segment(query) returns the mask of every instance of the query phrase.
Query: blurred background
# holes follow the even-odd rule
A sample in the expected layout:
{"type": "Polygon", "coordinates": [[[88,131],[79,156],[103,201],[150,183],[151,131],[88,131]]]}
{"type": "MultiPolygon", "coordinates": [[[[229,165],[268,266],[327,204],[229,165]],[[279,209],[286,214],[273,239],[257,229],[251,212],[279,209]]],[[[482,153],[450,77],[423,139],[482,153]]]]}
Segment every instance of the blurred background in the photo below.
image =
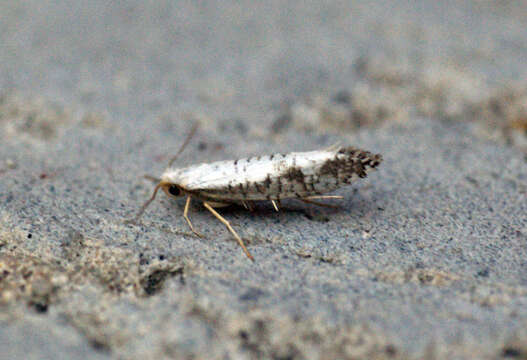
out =
{"type": "Polygon", "coordinates": [[[219,129],[227,127],[241,128],[256,136],[284,131],[291,125],[300,130],[341,133],[363,126],[378,126],[387,121],[403,122],[413,115],[445,120],[482,122],[488,135],[525,147],[526,9],[524,1],[424,1],[420,2],[346,1],[292,3],[279,1],[237,2],[165,1],[90,2],[32,1],[17,2],[5,1],[0,4],[0,88],[4,98],[18,93],[25,99],[44,98],[77,111],[111,113],[105,120],[119,126],[124,121],[143,131],[152,131],[153,119],[167,115],[176,123],[185,118],[199,119],[219,129]]]}

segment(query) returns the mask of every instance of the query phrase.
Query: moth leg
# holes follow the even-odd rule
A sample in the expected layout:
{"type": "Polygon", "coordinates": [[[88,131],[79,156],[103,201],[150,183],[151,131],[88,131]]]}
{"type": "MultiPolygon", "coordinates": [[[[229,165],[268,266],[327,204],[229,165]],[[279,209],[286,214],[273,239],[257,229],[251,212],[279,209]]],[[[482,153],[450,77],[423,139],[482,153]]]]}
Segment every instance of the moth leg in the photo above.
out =
{"type": "Polygon", "coordinates": [[[242,205],[248,210],[252,212],[254,209],[253,202],[251,201],[242,201],[242,205]]]}
{"type": "MultiPolygon", "coordinates": [[[[273,204],[274,208],[277,212],[279,211],[279,207],[278,206],[277,201],[273,200],[271,200],[272,204],[273,204]]],[[[278,202],[279,204],[279,199],[278,202]]]]}
{"type": "Polygon", "coordinates": [[[209,203],[203,201],[203,205],[219,220],[223,223],[234,236],[243,250],[246,255],[250,260],[254,261],[254,259],[247,249],[243,241],[231,226],[229,222],[224,218],[216,211],[213,208],[209,203]]]}
{"type": "MultiPolygon", "coordinates": [[[[331,204],[323,203],[316,201],[312,200],[311,197],[306,197],[308,198],[300,198],[301,201],[307,203],[319,206],[332,208],[336,208],[336,209],[340,208],[340,206],[331,204]]],[[[334,197],[329,197],[332,198],[334,197]]]]}
{"type": "Polygon", "coordinates": [[[195,230],[188,216],[188,212],[191,200],[191,196],[189,195],[188,195],[184,209],[183,215],[189,226],[194,234],[196,234],[198,237],[203,238],[203,235],[202,235],[195,230]]]}
{"type": "Polygon", "coordinates": [[[250,212],[254,211],[254,202],[252,201],[248,201],[246,202],[248,207],[249,211],[252,211],[250,212]]]}

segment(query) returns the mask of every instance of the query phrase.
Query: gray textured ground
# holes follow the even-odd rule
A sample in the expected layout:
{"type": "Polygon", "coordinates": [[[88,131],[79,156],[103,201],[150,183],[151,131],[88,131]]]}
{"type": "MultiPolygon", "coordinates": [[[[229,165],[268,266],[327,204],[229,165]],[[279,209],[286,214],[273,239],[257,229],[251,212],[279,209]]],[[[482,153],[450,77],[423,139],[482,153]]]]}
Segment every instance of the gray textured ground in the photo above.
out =
{"type": "Polygon", "coordinates": [[[279,0],[256,3],[134,2],[109,6],[106,1],[77,2],[0,2],[0,355],[1,359],[44,358],[281,358],[527,358],[527,80],[527,8],[519,2],[421,2],[415,8],[401,2],[342,2],[287,5],[279,0]],[[341,210],[319,208],[291,201],[278,214],[266,203],[252,213],[236,208],[221,210],[246,240],[257,262],[249,262],[223,226],[197,204],[190,210],[193,223],[207,238],[193,237],[182,218],[182,203],[160,196],[137,226],[123,224],[151,193],[153,185],[141,176],[146,173],[158,176],[195,121],[201,123],[198,133],[178,162],[184,164],[275,152],[309,150],[339,142],[382,153],[386,161],[367,179],[337,193],[344,196],[341,210]]]}

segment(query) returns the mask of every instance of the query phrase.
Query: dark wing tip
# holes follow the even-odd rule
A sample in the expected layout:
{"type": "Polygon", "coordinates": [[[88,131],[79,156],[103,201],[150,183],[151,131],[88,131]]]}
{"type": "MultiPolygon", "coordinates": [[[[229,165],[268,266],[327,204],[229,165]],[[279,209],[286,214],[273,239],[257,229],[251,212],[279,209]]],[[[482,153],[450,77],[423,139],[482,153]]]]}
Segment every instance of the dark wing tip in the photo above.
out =
{"type": "Polygon", "coordinates": [[[374,154],[368,151],[363,150],[353,147],[344,147],[339,150],[338,153],[346,156],[353,161],[359,161],[366,168],[376,168],[383,160],[382,154],[374,154]]]}
{"type": "Polygon", "coordinates": [[[370,155],[368,162],[364,165],[366,165],[372,168],[376,168],[383,160],[383,158],[381,154],[370,154],[371,156],[370,155]]]}

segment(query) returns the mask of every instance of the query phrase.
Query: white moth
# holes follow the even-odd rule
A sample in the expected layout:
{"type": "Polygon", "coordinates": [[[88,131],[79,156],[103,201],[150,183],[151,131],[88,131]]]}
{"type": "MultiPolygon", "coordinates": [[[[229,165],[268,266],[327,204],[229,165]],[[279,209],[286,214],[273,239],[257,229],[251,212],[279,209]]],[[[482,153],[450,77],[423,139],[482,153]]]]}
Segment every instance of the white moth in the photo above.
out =
{"type": "Polygon", "coordinates": [[[189,205],[192,198],[199,199],[208,210],[226,226],[236,239],[247,256],[252,260],[254,259],[247,249],[242,239],[231,226],[214,208],[238,204],[252,210],[253,201],[270,200],[277,211],[281,199],[294,198],[310,203],[321,205],[312,200],[317,199],[342,198],[324,194],[351,183],[356,180],[367,176],[368,171],[376,168],[382,160],[382,156],[352,147],[333,146],[322,150],[262,156],[200,164],[181,168],[172,168],[171,164],[183,149],[194,132],[195,127],[178,153],[172,160],[159,181],[151,197],[143,206],[133,221],[137,220],[152,201],[160,188],[170,197],[176,198],[185,195],[186,199],[183,215],[192,231],[197,235],[202,237],[194,228],[188,216],[189,205]]]}

